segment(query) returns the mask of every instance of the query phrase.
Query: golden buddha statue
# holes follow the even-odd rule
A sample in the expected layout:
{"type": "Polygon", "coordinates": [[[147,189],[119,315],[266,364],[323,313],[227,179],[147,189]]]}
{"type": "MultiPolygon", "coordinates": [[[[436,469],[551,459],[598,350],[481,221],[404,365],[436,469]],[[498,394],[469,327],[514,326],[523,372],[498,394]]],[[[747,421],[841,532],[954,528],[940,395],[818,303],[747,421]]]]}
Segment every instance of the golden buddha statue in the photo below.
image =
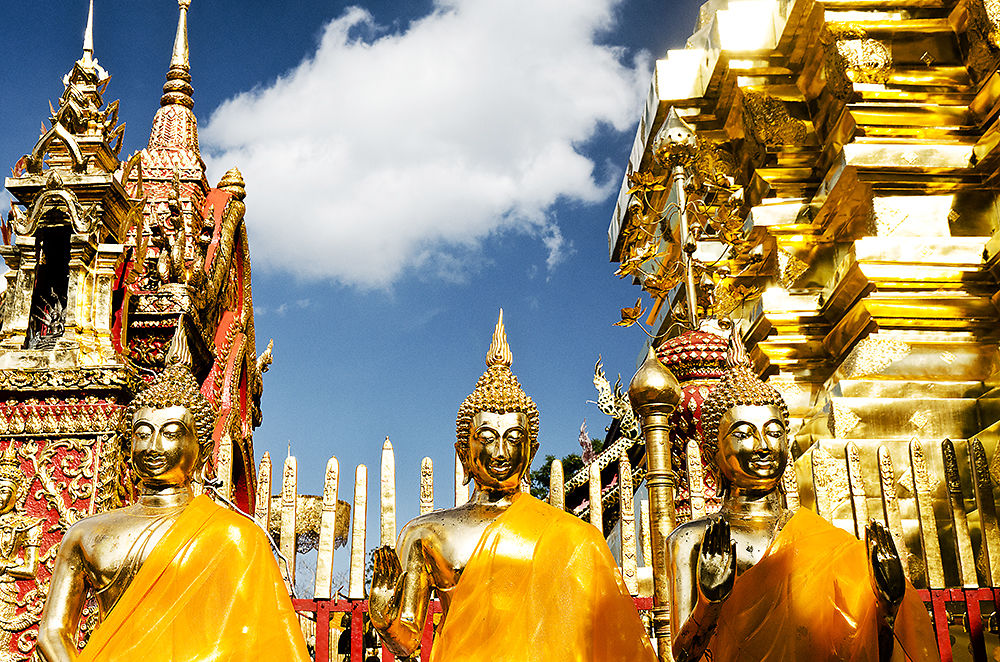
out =
{"type": "Polygon", "coordinates": [[[654,661],[655,655],[601,533],[596,528],[519,490],[537,448],[538,410],[510,370],[512,355],[506,339],[501,309],[486,362],[488,368],[458,411],[456,451],[475,490],[465,505],[420,515],[402,529],[395,550],[387,546],[376,550],[369,608],[371,622],[387,646],[398,656],[411,656],[419,646],[433,592],[441,600],[443,613],[430,658],[435,662],[483,659],[524,662],[535,660],[605,660],[654,661]]]}
{"type": "Polygon", "coordinates": [[[732,332],[727,371],[704,402],[702,450],[718,477],[724,497],[719,516],[696,519],[677,527],[666,540],[666,560],[671,599],[672,649],[676,662],[687,662],[701,659],[785,662],[808,659],[868,660],[937,659],[933,636],[926,610],[905,578],[900,558],[886,529],[874,520],[866,527],[865,544],[804,508],[794,512],[787,510],[778,489],[788,458],[788,410],[781,395],[751,372],[737,331],[732,332]]]}
{"type": "Polygon", "coordinates": [[[9,649],[11,633],[19,631],[32,624],[37,617],[37,612],[25,611],[18,615],[19,595],[17,580],[34,579],[38,565],[38,554],[42,531],[42,518],[30,517],[19,513],[17,507],[23,496],[26,478],[17,459],[13,444],[4,449],[0,462],[0,564],[0,635],[0,662],[6,658],[2,651],[9,649]]]}
{"type": "Polygon", "coordinates": [[[151,387],[139,394],[125,410],[118,431],[127,441],[131,466],[140,486],[137,503],[83,519],[70,528],[60,545],[39,630],[38,651],[47,662],[69,662],[75,660],[143,660],[257,659],[308,660],[305,644],[265,534],[247,518],[215,504],[207,496],[193,497],[192,481],[212,455],[215,412],[192,375],[183,329],[179,327],[169,352],[168,365],[151,387]],[[86,598],[95,596],[102,621],[81,654],[74,642],[86,598]]]}

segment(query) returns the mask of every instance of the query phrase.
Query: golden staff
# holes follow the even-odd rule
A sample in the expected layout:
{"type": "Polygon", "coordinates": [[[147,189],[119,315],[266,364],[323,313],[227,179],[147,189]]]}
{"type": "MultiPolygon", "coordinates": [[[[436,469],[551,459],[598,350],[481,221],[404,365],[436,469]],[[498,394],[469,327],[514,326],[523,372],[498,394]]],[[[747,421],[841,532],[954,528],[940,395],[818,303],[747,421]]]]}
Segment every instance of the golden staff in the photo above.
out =
{"type": "Polygon", "coordinates": [[[650,504],[652,562],[654,591],[653,624],[660,661],[666,662],[671,659],[671,649],[669,615],[669,588],[666,564],[666,539],[675,526],[674,498],[676,481],[671,462],[669,431],[669,417],[680,401],[681,388],[673,374],[664,366],[650,345],[647,357],[631,380],[628,393],[630,402],[641,425],[646,444],[647,464],[647,482],[650,504]]]}

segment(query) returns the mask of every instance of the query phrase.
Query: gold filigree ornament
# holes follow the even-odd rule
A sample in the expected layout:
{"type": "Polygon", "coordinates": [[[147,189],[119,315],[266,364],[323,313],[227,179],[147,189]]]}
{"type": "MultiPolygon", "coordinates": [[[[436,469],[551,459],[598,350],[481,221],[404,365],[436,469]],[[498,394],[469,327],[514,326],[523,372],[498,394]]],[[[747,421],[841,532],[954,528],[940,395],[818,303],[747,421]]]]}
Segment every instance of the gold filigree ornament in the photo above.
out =
{"type": "Polygon", "coordinates": [[[677,284],[683,280],[684,276],[684,270],[683,263],[679,260],[675,260],[668,263],[664,269],[659,273],[655,275],[646,275],[642,280],[642,290],[650,294],[655,299],[664,299],[677,284]]]}
{"type": "Polygon", "coordinates": [[[703,188],[707,185],[727,189],[732,189],[738,175],[738,165],[734,156],[727,143],[719,141],[704,139],[699,137],[697,141],[695,158],[693,164],[693,168],[697,178],[696,186],[703,188]]]}
{"type": "Polygon", "coordinates": [[[805,124],[791,114],[782,100],[763,92],[752,90],[744,90],[743,95],[744,118],[748,128],[756,139],[767,146],[790,145],[800,145],[804,143],[808,134],[805,124]]]}
{"type": "Polygon", "coordinates": [[[621,262],[620,267],[616,273],[619,277],[632,276],[639,276],[643,273],[642,266],[656,257],[660,242],[659,238],[660,234],[659,230],[660,224],[659,215],[654,212],[644,212],[644,205],[636,203],[630,206],[626,214],[624,228],[624,237],[621,262]]]}
{"type": "Polygon", "coordinates": [[[763,292],[763,286],[742,284],[733,278],[722,278],[715,286],[712,304],[714,316],[722,318],[732,314],[748,302],[761,296],[763,292]]]}
{"type": "Polygon", "coordinates": [[[1000,0],[971,0],[965,4],[968,14],[968,26],[967,33],[969,45],[968,65],[977,80],[989,75],[996,69],[996,58],[1000,50],[1000,0]]]}
{"type": "Polygon", "coordinates": [[[853,93],[853,84],[886,84],[890,77],[893,63],[891,48],[884,42],[870,38],[865,30],[857,25],[829,30],[822,38],[825,52],[824,61],[824,71],[830,91],[838,99],[848,99],[853,93]]]}
{"type": "Polygon", "coordinates": [[[847,378],[855,378],[879,375],[885,369],[908,355],[911,349],[908,343],[892,338],[884,338],[868,337],[859,342],[844,361],[841,369],[847,378]]]}
{"type": "Polygon", "coordinates": [[[782,249],[778,249],[777,254],[779,273],[779,284],[786,289],[791,289],[799,278],[808,270],[808,264],[801,260],[791,253],[782,249]]]}

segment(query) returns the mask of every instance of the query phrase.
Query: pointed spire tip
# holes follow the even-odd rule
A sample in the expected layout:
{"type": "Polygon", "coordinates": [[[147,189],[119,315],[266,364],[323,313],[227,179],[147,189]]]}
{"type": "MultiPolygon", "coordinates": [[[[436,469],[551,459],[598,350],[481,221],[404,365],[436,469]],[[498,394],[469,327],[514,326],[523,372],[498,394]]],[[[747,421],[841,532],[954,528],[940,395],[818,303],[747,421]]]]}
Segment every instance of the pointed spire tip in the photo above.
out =
{"type": "Polygon", "coordinates": [[[189,49],[187,31],[187,12],[190,5],[190,0],[178,0],[179,15],[176,33],[169,67],[161,99],[161,106],[174,105],[179,105],[191,108],[195,105],[192,97],[193,89],[190,83],[189,49]]]}
{"type": "Polygon", "coordinates": [[[93,29],[94,7],[93,0],[90,0],[89,5],[88,18],[84,36],[83,49],[83,61],[86,66],[92,64],[94,50],[93,39],[93,29]]]}

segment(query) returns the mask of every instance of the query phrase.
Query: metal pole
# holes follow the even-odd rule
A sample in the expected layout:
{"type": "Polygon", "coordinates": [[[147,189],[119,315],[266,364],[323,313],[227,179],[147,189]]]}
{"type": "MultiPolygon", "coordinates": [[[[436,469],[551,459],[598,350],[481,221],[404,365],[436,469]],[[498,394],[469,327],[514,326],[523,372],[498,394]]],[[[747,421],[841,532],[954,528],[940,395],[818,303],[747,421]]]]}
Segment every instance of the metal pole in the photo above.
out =
{"type": "Polygon", "coordinates": [[[629,388],[629,398],[641,425],[646,447],[647,473],[646,479],[649,496],[651,527],[651,562],[653,573],[653,625],[660,662],[672,661],[670,626],[670,589],[666,555],[667,538],[676,525],[674,503],[676,479],[672,467],[669,431],[669,417],[679,403],[681,390],[676,378],[658,359],[651,346],[646,359],[633,378],[629,388]]]}
{"type": "Polygon", "coordinates": [[[697,303],[697,291],[695,285],[692,254],[688,251],[689,241],[689,230],[686,206],[686,194],[684,189],[685,181],[685,169],[683,165],[676,165],[673,170],[673,186],[674,196],[679,208],[679,232],[682,251],[682,258],[685,270],[686,295],[688,314],[693,329],[697,329],[698,322],[697,303]]]}

